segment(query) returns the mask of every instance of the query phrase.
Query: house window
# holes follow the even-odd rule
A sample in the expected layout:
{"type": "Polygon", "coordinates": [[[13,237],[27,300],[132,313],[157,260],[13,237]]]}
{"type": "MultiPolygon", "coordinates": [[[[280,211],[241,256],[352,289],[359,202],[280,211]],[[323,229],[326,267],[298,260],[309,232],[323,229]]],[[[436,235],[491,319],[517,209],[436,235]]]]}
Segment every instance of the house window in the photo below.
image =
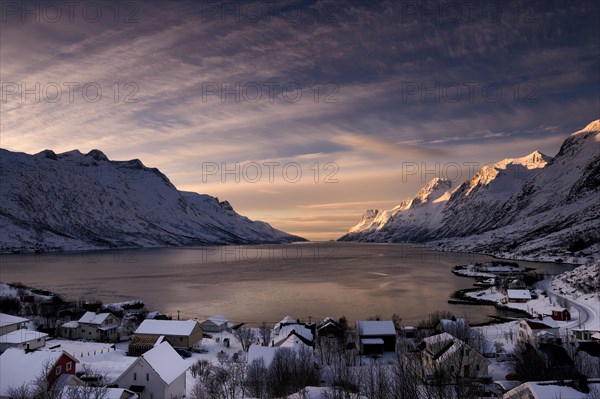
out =
{"type": "Polygon", "coordinates": [[[137,379],[137,373],[134,373],[133,376],[133,380],[136,381],[137,379]]]}
{"type": "Polygon", "coordinates": [[[66,371],[70,371],[72,368],[72,362],[68,362],[66,365],[66,371]]]}
{"type": "Polygon", "coordinates": [[[183,341],[183,337],[179,337],[179,341],[182,342],[183,341]]]}
{"type": "Polygon", "coordinates": [[[80,331],[83,333],[85,333],[85,330],[83,329],[80,331]]]}
{"type": "Polygon", "coordinates": [[[56,367],[55,371],[55,375],[60,375],[61,373],[61,367],[60,365],[56,367]]]}
{"type": "Polygon", "coordinates": [[[450,368],[450,372],[454,372],[454,366],[451,366],[450,368]]]}
{"type": "Polygon", "coordinates": [[[480,365],[476,365],[476,371],[479,371],[480,369],[480,365]]]}
{"type": "Polygon", "coordinates": [[[466,351],[466,355],[469,356],[470,355],[470,351],[468,348],[466,351]]]}

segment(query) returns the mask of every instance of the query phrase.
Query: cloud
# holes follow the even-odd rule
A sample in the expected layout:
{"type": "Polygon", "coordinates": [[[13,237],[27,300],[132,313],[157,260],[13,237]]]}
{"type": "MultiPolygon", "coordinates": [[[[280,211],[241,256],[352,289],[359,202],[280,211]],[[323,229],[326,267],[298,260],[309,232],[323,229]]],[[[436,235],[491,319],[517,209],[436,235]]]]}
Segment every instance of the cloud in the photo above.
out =
{"type": "MultiPolygon", "coordinates": [[[[552,156],[568,133],[597,118],[600,59],[598,43],[600,8],[596,3],[515,2],[496,4],[502,11],[499,20],[490,19],[477,8],[471,20],[464,11],[455,20],[436,7],[433,14],[421,8],[409,12],[397,1],[345,4],[334,2],[254,2],[263,12],[255,19],[249,7],[227,3],[214,9],[215,3],[179,1],[166,3],[138,2],[137,23],[128,23],[111,17],[120,3],[100,2],[106,17],[97,23],[88,23],[78,14],[73,22],[47,23],[12,19],[0,25],[0,77],[4,96],[7,82],[42,88],[55,82],[64,89],[60,102],[34,101],[10,94],[2,104],[1,143],[4,148],[33,153],[49,147],[58,152],[79,148],[83,153],[98,147],[114,160],[138,158],[166,173],[177,186],[230,198],[243,213],[268,219],[286,212],[316,212],[305,217],[325,217],[334,207],[299,208],[308,204],[340,204],[341,209],[362,208],[371,201],[381,203],[413,194],[419,183],[402,181],[402,162],[493,161],[539,149],[552,156]],[[324,164],[333,163],[339,167],[335,189],[307,181],[292,185],[284,181],[257,185],[202,182],[202,163],[269,162],[297,162],[309,178],[317,165],[322,180],[324,164]],[[83,85],[92,83],[102,88],[102,98],[95,103],[84,99],[83,85]],[[70,102],[66,82],[79,82],[70,102]],[[260,100],[249,100],[260,88],[260,100]],[[500,90],[498,100],[489,96],[500,90]],[[297,7],[294,15],[287,6],[297,7]]],[[[338,224],[328,232],[345,230],[338,224]]],[[[457,2],[465,10],[469,3],[457,2]]]]}

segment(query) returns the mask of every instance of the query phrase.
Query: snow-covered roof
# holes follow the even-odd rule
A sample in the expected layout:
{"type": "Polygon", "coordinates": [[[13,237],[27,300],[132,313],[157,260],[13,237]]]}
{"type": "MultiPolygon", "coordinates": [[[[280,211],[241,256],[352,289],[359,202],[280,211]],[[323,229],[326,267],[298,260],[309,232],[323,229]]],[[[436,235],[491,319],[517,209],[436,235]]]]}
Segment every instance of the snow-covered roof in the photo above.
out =
{"type": "Polygon", "coordinates": [[[36,331],[24,329],[20,329],[4,335],[0,336],[0,343],[13,344],[18,344],[27,342],[38,339],[47,337],[48,334],[36,331]]]}
{"type": "Polygon", "coordinates": [[[530,291],[526,290],[518,289],[508,289],[507,292],[508,297],[514,299],[531,299],[531,295],[530,291]]]}
{"type": "Polygon", "coordinates": [[[61,325],[62,328],[77,328],[79,327],[79,323],[76,321],[70,321],[61,325]]]}
{"type": "Polygon", "coordinates": [[[277,347],[285,347],[298,349],[301,347],[308,347],[304,341],[303,341],[295,335],[291,334],[284,340],[276,344],[277,347]]]}
{"type": "Polygon", "coordinates": [[[168,342],[163,342],[141,356],[157,373],[166,384],[170,384],[185,372],[188,368],[187,362],[183,360],[179,354],[174,350],[168,342]]]}
{"type": "Polygon", "coordinates": [[[588,397],[585,393],[578,391],[573,388],[563,385],[559,385],[554,382],[527,382],[513,389],[505,394],[505,397],[512,397],[512,395],[516,395],[521,392],[530,392],[533,398],[538,399],[558,398],[565,399],[584,399],[588,397]]]}
{"type": "Polygon", "coordinates": [[[262,358],[264,362],[267,367],[271,364],[276,352],[281,348],[277,347],[267,347],[256,345],[251,345],[248,351],[247,359],[249,364],[254,360],[262,358]]]}
{"type": "Polygon", "coordinates": [[[34,379],[44,371],[44,365],[50,363],[53,367],[60,357],[64,355],[76,362],[78,361],[64,352],[38,351],[27,353],[23,350],[12,348],[8,348],[0,357],[0,392],[0,396],[8,396],[7,393],[10,387],[18,387],[27,384],[32,384],[34,379]]]}
{"type": "Polygon", "coordinates": [[[295,324],[287,325],[281,327],[275,339],[276,341],[287,337],[293,332],[305,338],[310,341],[314,340],[313,334],[311,330],[303,325],[295,324]]]}
{"type": "Polygon", "coordinates": [[[383,345],[384,343],[383,339],[379,338],[364,338],[360,340],[363,345],[383,345]]]}
{"type": "Polygon", "coordinates": [[[556,320],[549,316],[546,316],[541,319],[527,319],[525,320],[529,326],[533,329],[535,329],[536,325],[544,324],[548,329],[549,328],[555,329],[559,328],[559,325],[556,320]]]}
{"type": "Polygon", "coordinates": [[[600,332],[598,332],[591,335],[592,340],[593,339],[595,339],[600,340],[600,332]]]}
{"type": "Polygon", "coordinates": [[[21,317],[0,313],[0,327],[28,322],[30,320],[21,317]]]}
{"type": "Polygon", "coordinates": [[[98,324],[102,324],[110,315],[110,313],[101,313],[97,314],[94,312],[87,311],[79,320],[79,323],[98,324]]]}
{"type": "Polygon", "coordinates": [[[204,321],[209,321],[216,325],[221,325],[229,323],[229,320],[223,316],[217,315],[210,317],[204,321]]]}
{"type": "Polygon", "coordinates": [[[359,336],[369,336],[392,335],[396,335],[395,327],[392,321],[356,321],[357,332],[359,336]]]}
{"type": "Polygon", "coordinates": [[[288,315],[287,315],[279,322],[275,324],[274,329],[282,328],[281,327],[282,325],[289,324],[295,324],[297,323],[297,319],[294,318],[288,315]]]}
{"type": "Polygon", "coordinates": [[[159,320],[145,319],[134,333],[136,334],[145,334],[174,336],[172,335],[181,336],[187,336],[191,335],[198,322],[191,320],[159,320]]]}

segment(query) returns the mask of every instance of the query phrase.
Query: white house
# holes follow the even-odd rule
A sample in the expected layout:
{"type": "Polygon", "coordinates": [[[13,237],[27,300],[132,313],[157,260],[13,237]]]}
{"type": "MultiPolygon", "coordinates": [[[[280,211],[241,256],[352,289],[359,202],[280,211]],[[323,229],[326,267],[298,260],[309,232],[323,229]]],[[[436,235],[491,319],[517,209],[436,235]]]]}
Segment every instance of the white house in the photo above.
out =
{"type": "Polygon", "coordinates": [[[2,353],[9,348],[14,348],[26,350],[33,350],[45,346],[46,338],[48,334],[36,331],[24,329],[20,329],[0,336],[0,353],[2,353]]]}
{"type": "Polygon", "coordinates": [[[120,321],[117,317],[110,313],[98,313],[87,311],[77,322],[73,321],[65,323],[59,328],[59,336],[71,339],[87,339],[102,342],[117,342],[119,338],[117,331],[120,321]]]}
{"type": "Polygon", "coordinates": [[[225,331],[230,328],[230,324],[229,320],[222,316],[218,315],[209,318],[202,322],[201,325],[204,332],[208,332],[217,333],[223,331],[225,331]]]}
{"type": "Polygon", "coordinates": [[[183,398],[186,392],[186,371],[188,367],[187,363],[182,359],[168,342],[164,342],[137,358],[123,373],[115,382],[119,387],[128,389],[138,394],[141,399],[166,399],[183,398]]]}
{"type": "Polygon", "coordinates": [[[488,369],[489,361],[482,355],[468,345],[463,341],[447,333],[442,333],[424,339],[418,348],[421,352],[421,357],[423,366],[423,370],[426,375],[434,377],[444,375],[457,376],[468,379],[473,379],[484,378],[488,376],[488,369]]]}
{"type": "Polygon", "coordinates": [[[314,346],[314,335],[311,329],[302,324],[293,323],[295,324],[287,324],[282,326],[277,330],[277,334],[274,334],[272,338],[271,346],[281,346],[283,342],[287,340],[291,336],[295,336],[303,341],[303,343],[310,346],[314,346]]]}
{"type": "Polygon", "coordinates": [[[559,324],[551,317],[547,316],[540,319],[521,319],[518,324],[518,338],[522,341],[534,343],[538,341],[539,337],[545,336],[543,337],[553,336],[560,339],[559,328],[559,324]]]}
{"type": "Polygon", "coordinates": [[[26,323],[30,320],[24,318],[7,314],[0,313],[0,336],[26,327],[26,323]]]}

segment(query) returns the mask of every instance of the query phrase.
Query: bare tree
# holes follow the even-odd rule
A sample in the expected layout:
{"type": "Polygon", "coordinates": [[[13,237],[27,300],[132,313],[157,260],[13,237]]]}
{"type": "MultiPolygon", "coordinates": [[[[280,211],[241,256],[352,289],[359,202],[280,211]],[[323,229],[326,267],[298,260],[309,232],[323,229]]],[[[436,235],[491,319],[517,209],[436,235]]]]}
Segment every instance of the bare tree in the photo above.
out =
{"type": "Polygon", "coordinates": [[[85,385],[69,386],[64,389],[63,399],[66,395],[66,399],[104,399],[108,393],[108,386],[110,382],[106,374],[102,374],[91,366],[84,364],[82,367],[82,379],[90,378],[90,380],[86,381],[85,385]]]}
{"type": "Polygon", "coordinates": [[[259,337],[262,343],[262,346],[269,346],[271,334],[271,328],[267,326],[265,322],[263,321],[259,329],[259,337]]]}
{"type": "Polygon", "coordinates": [[[319,373],[315,366],[314,359],[310,350],[304,348],[300,350],[294,350],[287,348],[281,348],[276,353],[269,367],[267,380],[268,384],[267,389],[270,396],[277,397],[283,397],[298,391],[307,386],[320,384],[319,373]]]}
{"type": "Polygon", "coordinates": [[[245,385],[247,393],[254,398],[262,399],[267,397],[267,381],[268,369],[263,358],[259,358],[252,361],[247,368],[245,381],[245,385]]]}
{"type": "Polygon", "coordinates": [[[242,345],[242,349],[246,352],[248,351],[251,344],[255,342],[256,334],[254,330],[249,328],[240,327],[235,331],[235,335],[242,345]]]}
{"type": "Polygon", "coordinates": [[[28,383],[23,383],[22,385],[14,387],[13,386],[9,386],[6,392],[9,397],[13,399],[33,399],[33,393],[28,383]]]}
{"type": "Polygon", "coordinates": [[[393,394],[391,391],[391,378],[389,370],[389,366],[383,364],[377,360],[373,360],[369,365],[363,367],[363,381],[362,394],[368,399],[393,399],[393,394]]]}

